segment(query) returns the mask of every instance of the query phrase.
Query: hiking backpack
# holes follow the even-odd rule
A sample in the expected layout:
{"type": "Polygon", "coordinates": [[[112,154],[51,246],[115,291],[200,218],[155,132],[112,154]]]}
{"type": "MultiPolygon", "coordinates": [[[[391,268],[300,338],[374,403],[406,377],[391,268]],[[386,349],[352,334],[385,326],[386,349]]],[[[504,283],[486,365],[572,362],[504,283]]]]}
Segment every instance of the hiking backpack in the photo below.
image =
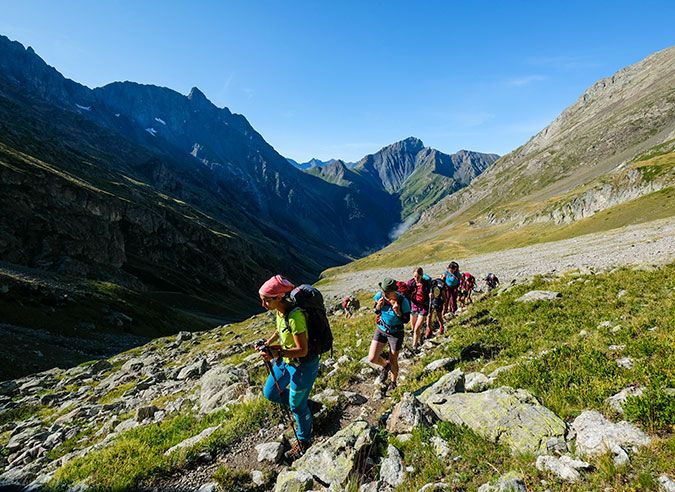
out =
{"type": "Polygon", "coordinates": [[[333,337],[326,311],[322,295],[319,290],[307,284],[302,284],[291,291],[289,295],[290,299],[296,306],[287,311],[285,318],[286,327],[290,332],[289,318],[292,312],[296,309],[300,309],[305,315],[307,326],[308,352],[306,356],[298,359],[301,363],[310,361],[316,356],[332,350],[333,344],[333,337]]]}
{"type": "Polygon", "coordinates": [[[445,299],[446,293],[446,285],[443,279],[438,278],[432,281],[432,292],[435,298],[440,298],[445,299]]]}
{"type": "Polygon", "coordinates": [[[404,297],[410,301],[413,293],[412,293],[410,288],[408,284],[404,282],[397,281],[396,284],[397,288],[397,292],[404,296],[404,297]]]}

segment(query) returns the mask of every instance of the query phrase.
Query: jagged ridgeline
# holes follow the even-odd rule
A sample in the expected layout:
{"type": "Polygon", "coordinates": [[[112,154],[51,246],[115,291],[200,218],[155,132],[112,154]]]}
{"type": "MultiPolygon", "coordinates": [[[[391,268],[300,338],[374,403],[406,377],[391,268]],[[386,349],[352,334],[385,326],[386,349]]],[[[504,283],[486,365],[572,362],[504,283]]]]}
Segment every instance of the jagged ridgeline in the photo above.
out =
{"type": "Polygon", "coordinates": [[[522,146],[498,160],[468,186],[454,194],[446,196],[424,211],[419,221],[397,241],[378,253],[348,266],[354,268],[413,264],[420,261],[438,261],[449,256],[464,256],[551,240],[566,238],[671,216],[675,213],[675,46],[650,55],[640,62],[597,82],[548,126],[522,146]]]}
{"type": "MultiPolygon", "coordinates": [[[[298,170],[272,148],[243,116],[215,106],[196,87],[186,96],[166,88],[120,81],[93,90],[66,78],[29,48],[0,36],[0,232],[1,283],[4,320],[14,331],[31,340],[30,329],[45,329],[53,334],[86,337],[109,331],[147,337],[216,325],[221,320],[240,319],[258,310],[256,288],[270,275],[281,271],[297,282],[314,281],[325,268],[344,263],[389,244],[391,231],[408,216],[467,183],[497,157],[455,158],[424,147],[418,139],[407,139],[366,158],[348,173],[355,176],[351,184],[298,170]],[[72,312],[66,315],[68,305],[63,299],[74,301],[72,312]]],[[[43,357],[32,370],[77,361],[77,357],[52,361],[38,348],[43,357]]],[[[8,354],[26,352],[23,348],[8,347],[8,354]]],[[[337,162],[323,168],[328,173],[342,165],[337,162]]],[[[88,348],[83,360],[100,354],[88,348]]]]}

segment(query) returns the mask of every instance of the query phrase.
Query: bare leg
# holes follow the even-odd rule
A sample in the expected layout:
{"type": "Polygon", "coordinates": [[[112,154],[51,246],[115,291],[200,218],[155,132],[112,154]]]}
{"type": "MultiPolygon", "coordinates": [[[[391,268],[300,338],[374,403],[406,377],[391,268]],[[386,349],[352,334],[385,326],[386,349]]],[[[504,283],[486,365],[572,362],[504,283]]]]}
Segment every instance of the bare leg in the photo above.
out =
{"type": "Polygon", "coordinates": [[[390,354],[390,370],[391,380],[396,383],[399,370],[398,359],[399,351],[392,351],[390,354]]]}
{"type": "Polygon", "coordinates": [[[387,361],[381,356],[382,350],[386,342],[379,342],[375,340],[372,340],[370,347],[368,358],[370,362],[383,367],[386,365],[387,361]]]}

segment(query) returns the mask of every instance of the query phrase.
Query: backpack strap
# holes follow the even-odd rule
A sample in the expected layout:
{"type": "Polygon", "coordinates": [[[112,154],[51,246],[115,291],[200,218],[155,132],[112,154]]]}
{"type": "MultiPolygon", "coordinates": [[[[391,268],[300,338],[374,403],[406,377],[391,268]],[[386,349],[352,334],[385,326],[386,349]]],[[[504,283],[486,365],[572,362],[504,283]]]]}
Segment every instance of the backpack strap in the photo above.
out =
{"type": "Polygon", "coordinates": [[[285,321],[285,326],[288,332],[292,334],[290,327],[289,319],[292,313],[296,311],[296,310],[300,310],[302,311],[300,307],[296,306],[294,306],[291,310],[287,311],[284,317],[285,321]]]}

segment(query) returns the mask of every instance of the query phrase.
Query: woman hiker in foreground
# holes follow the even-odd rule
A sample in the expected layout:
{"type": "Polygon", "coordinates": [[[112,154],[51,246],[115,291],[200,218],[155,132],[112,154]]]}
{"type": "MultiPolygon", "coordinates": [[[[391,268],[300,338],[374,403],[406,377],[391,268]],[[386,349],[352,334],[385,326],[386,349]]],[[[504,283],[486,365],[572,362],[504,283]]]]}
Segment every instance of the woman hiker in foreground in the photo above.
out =
{"type": "Polygon", "coordinates": [[[379,285],[381,289],[374,297],[376,303],[374,309],[376,316],[376,328],[370,348],[368,357],[369,361],[382,367],[379,378],[381,383],[385,383],[388,375],[391,374],[391,382],[386,391],[395,389],[398,373],[398,356],[403,344],[404,330],[404,324],[410,320],[411,308],[409,301],[397,291],[396,281],[390,278],[385,278],[379,285]],[[389,360],[381,356],[382,349],[387,342],[389,346],[389,360]]]}
{"type": "Polygon", "coordinates": [[[296,287],[281,275],[276,275],[263,284],[259,290],[262,306],[269,311],[276,310],[276,331],[265,343],[260,352],[263,359],[267,363],[275,359],[271,364],[271,372],[265,384],[263,392],[265,397],[272,402],[290,406],[297,422],[297,440],[292,449],[285,455],[291,462],[305,453],[311,442],[312,417],[308,398],[318,374],[319,362],[318,355],[307,361],[298,360],[308,354],[307,322],[304,313],[287,299],[287,294],[296,287]],[[271,345],[278,338],[281,346],[271,345]]]}

